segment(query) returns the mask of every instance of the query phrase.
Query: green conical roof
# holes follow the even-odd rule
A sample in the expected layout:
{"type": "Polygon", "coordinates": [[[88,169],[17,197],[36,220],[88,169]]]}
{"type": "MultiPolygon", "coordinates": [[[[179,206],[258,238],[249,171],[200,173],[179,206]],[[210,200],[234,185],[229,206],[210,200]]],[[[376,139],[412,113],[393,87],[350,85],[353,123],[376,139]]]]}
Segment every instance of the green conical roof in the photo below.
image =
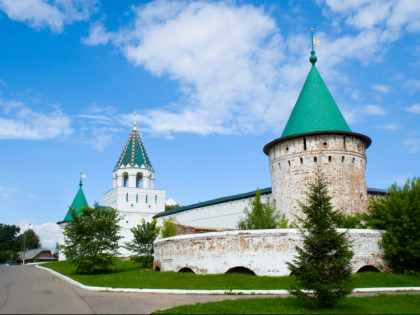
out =
{"type": "Polygon", "coordinates": [[[151,163],[149,159],[146,151],[139,134],[136,129],[136,126],[134,126],[133,130],[117,163],[114,170],[122,166],[126,166],[128,164],[133,167],[137,164],[140,168],[143,164],[147,169],[153,170],[151,163]]]}
{"type": "Polygon", "coordinates": [[[78,216],[84,213],[82,211],[83,206],[87,206],[88,204],[83,191],[82,186],[82,182],[80,179],[79,188],[79,189],[65,217],[63,221],[72,221],[73,219],[71,211],[72,210],[70,208],[76,209],[75,210],[78,216]]]}
{"type": "Polygon", "coordinates": [[[322,131],[338,131],[351,132],[348,125],[315,66],[317,58],[312,50],[310,59],[312,66],[301,92],[282,134],[282,138],[294,135],[322,131]]]}

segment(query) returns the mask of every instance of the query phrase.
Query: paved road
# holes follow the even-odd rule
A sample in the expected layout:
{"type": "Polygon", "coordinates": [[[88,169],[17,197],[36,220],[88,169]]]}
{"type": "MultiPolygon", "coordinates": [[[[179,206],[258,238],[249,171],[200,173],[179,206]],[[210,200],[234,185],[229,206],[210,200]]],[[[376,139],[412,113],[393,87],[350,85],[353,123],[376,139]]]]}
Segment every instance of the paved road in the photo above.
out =
{"type": "Polygon", "coordinates": [[[165,294],[131,293],[103,292],[93,292],[82,289],[66,282],[48,272],[33,266],[6,266],[0,265],[0,313],[17,314],[57,314],[61,313],[72,314],[147,314],[153,311],[185,304],[191,304],[202,302],[218,301],[227,299],[248,298],[258,296],[218,295],[187,295],[165,294]]]}

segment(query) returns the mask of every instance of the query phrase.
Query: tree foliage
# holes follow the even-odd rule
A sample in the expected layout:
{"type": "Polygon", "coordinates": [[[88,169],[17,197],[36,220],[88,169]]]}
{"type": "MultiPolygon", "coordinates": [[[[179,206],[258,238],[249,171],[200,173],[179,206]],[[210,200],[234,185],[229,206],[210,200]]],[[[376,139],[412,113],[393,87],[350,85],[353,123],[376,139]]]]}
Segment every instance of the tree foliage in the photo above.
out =
{"type": "Polygon", "coordinates": [[[178,235],[177,234],[177,222],[175,218],[171,217],[167,218],[162,221],[162,225],[161,232],[162,238],[166,238],[174,236],[178,235]]]}
{"type": "Polygon", "coordinates": [[[108,272],[112,270],[115,264],[114,259],[118,254],[118,240],[122,237],[118,235],[120,228],[118,223],[121,219],[116,210],[109,208],[101,208],[97,205],[94,208],[85,205],[82,209],[83,214],[78,216],[75,210],[71,208],[73,220],[67,223],[64,227],[65,244],[63,251],[67,258],[69,260],[77,266],[77,273],[95,273],[108,272]]]}
{"type": "Polygon", "coordinates": [[[396,184],[391,186],[388,194],[381,198],[371,199],[366,224],[371,228],[386,230],[382,237],[382,243],[385,253],[385,258],[389,263],[390,267],[396,272],[402,272],[405,270],[411,270],[420,272],[420,178],[408,179],[404,186],[400,187],[396,184]]]}
{"type": "Polygon", "coordinates": [[[165,211],[169,211],[180,207],[181,206],[177,204],[173,205],[169,205],[165,204],[165,211]]]}
{"type": "Polygon", "coordinates": [[[5,224],[0,223],[0,251],[10,251],[15,250],[16,246],[16,242],[18,238],[18,233],[20,232],[20,228],[18,226],[5,224]]]}
{"type": "Polygon", "coordinates": [[[141,263],[145,267],[153,267],[153,255],[154,251],[153,247],[153,243],[159,234],[160,229],[157,225],[157,220],[155,219],[150,222],[146,222],[145,219],[142,219],[142,224],[135,227],[130,230],[133,234],[133,240],[130,242],[126,242],[126,248],[135,253],[136,255],[132,257],[134,261],[141,263]]]}
{"type": "Polygon", "coordinates": [[[31,229],[28,229],[22,234],[18,236],[15,246],[15,250],[18,251],[23,250],[27,250],[36,249],[41,247],[41,244],[39,236],[31,229]]]}
{"type": "MultiPolygon", "coordinates": [[[[240,219],[237,225],[238,229],[242,230],[259,229],[273,229],[279,227],[279,222],[280,216],[276,210],[271,204],[269,200],[265,203],[261,203],[261,191],[257,188],[255,199],[251,200],[248,207],[244,209],[245,218],[240,219]]],[[[287,220],[284,216],[283,218],[283,223],[287,220]]]]}
{"type": "Polygon", "coordinates": [[[336,230],[339,220],[339,212],[334,210],[331,204],[331,198],[327,192],[327,183],[321,174],[318,175],[315,181],[310,187],[307,200],[307,204],[300,204],[302,210],[306,217],[305,219],[300,218],[299,220],[302,225],[300,232],[303,242],[303,247],[296,247],[297,255],[292,263],[288,263],[289,270],[296,276],[296,284],[291,291],[292,294],[314,306],[321,307],[332,307],[342,298],[351,293],[353,288],[351,274],[351,260],[354,254],[351,250],[349,241],[345,233],[341,233],[336,230]],[[314,293],[303,292],[302,289],[310,290],[314,293]]]}

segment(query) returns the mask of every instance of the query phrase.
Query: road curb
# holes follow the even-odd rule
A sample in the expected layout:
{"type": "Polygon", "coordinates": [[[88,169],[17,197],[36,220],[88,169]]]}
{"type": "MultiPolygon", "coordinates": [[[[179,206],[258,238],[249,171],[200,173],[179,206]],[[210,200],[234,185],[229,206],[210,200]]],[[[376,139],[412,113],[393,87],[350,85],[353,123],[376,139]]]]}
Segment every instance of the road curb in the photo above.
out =
{"type": "MultiPolygon", "coordinates": [[[[205,295],[233,295],[237,294],[246,295],[278,295],[283,296],[290,295],[289,290],[193,290],[171,289],[145,289],[123,288],[97,287],[84,285],[51,269],[36,265],[35,267],[45,270],[62,279],[65,281],[85,290],[100,292],[117,292],[140,293],[170,294],[192,294],[205,295]]],[[[420,292],[420,287],[381,287],[377,288],[357,288],[353,290],[353,293],[371,293],[394,292],[420,292]]]]}

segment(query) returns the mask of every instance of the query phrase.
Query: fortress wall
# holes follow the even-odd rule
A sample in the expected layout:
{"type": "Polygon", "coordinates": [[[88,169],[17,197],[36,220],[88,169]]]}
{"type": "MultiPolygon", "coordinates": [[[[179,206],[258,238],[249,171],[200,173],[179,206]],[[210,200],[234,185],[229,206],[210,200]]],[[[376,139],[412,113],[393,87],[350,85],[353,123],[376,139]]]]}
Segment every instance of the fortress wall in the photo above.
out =
{"type": "MultiPolygon", "coordinates": [[[[284,276],[290,273],[285,262],[291,262],[296,253],[295,246],[302,246],[300,235],[298,229],[274,229],[272,230],[257,230],[217,232],[177,236],[155,241],[154,246],[154,268],[163,271],[179,271],[183,268],[188,268],[198,274],[218,274],[225,273],[233,268],[244,267],[261,276],[284,276]]],[[[361,268],[368,265],[373,266],[384,272],[387,268],[382,258],[383,252],[379,245],[382,231],[352,229],[347,231],[348,236],[353,242],[353,250],[355,255],[352,261],[353,272],[357,272],[361,268]]],[[[344,228],[339,231],[346,231],[344,228]]]]}

